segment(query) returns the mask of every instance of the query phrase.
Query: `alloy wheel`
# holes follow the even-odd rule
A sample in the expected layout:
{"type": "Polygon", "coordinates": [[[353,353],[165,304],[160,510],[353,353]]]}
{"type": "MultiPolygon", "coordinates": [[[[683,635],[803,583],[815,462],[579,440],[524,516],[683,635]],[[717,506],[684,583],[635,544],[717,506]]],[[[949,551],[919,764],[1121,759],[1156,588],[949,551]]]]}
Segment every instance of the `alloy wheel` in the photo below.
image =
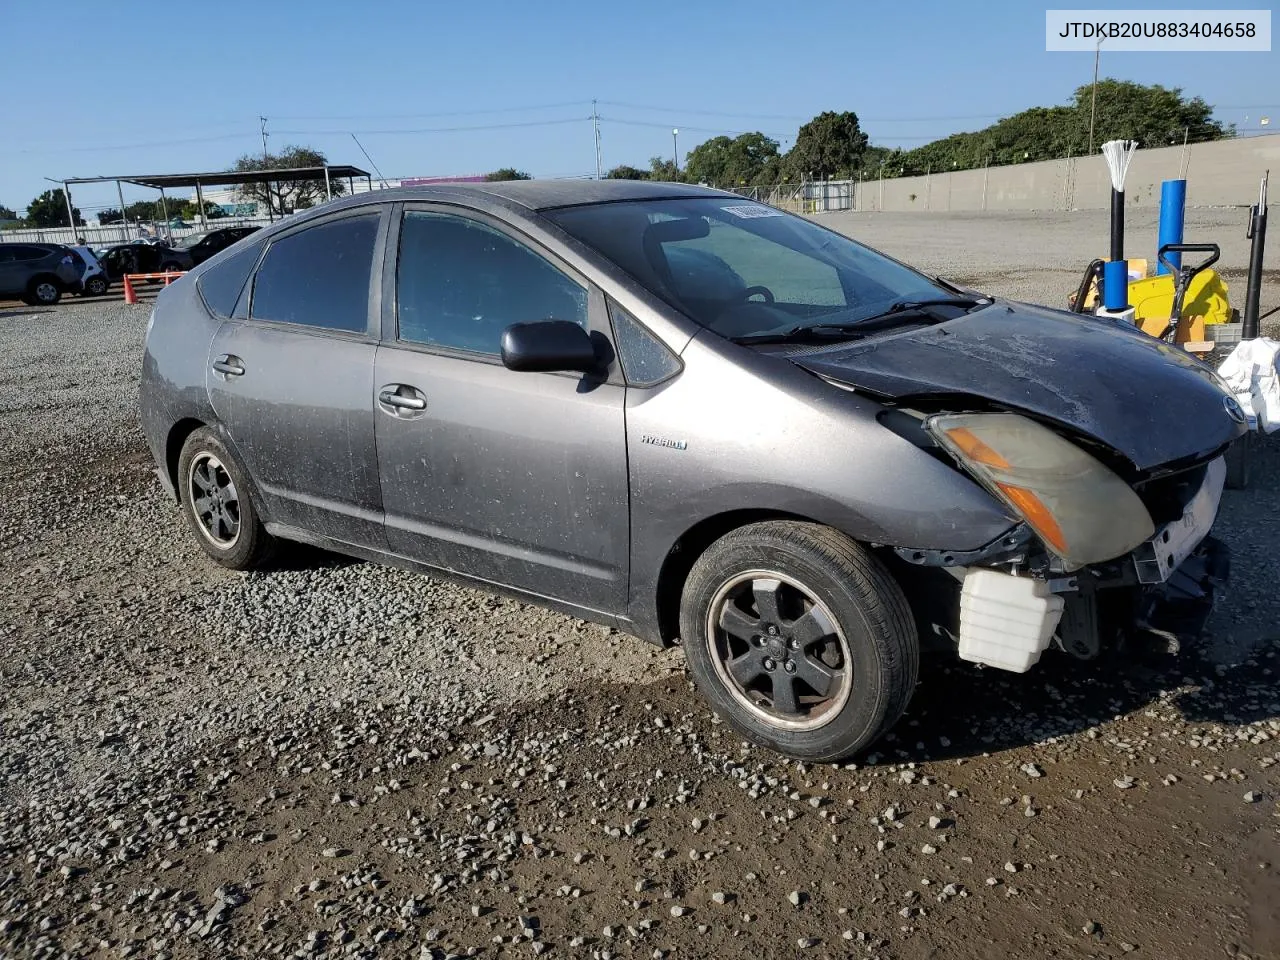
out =
{"type": "Polygon", "coordinates": [[[192,459],[188,477],[188,493],[194,514],[205,537],[220,549],[229,549],[234,546],[240,536],[240,509],[239,496],[232,478],[223,463],[214,454],[203,452],[192,459]]]}
{"type": "Polygon", "coordinates": [[[745,707],[773,726],[794,731],[814,730],[837,716],[850,697],[853,670],[845,636],[825,605],[804,584],[776,572],[757,570],[736,575],[721,585],[709,607],[705,633],[715,669],[731,695],[745,707]]]}

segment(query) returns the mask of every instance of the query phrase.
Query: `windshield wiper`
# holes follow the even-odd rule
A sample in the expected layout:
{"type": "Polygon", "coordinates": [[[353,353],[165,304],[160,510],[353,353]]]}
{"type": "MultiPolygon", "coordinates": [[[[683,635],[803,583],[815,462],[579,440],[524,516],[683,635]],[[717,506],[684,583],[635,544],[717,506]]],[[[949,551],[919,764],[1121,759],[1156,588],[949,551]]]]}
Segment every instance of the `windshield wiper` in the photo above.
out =
{"type": "Polygon", "coordinates": [[[971,308],[993,302],[990,297],[950,297],[915,300],[903,300],[895,302],[882,312],[849,323],[801,324],[782,330],[730,338],[737,344],[755,344],[809,342],[825,342],[860,339],[869,333],[905,322],[913,315],[924,312],[931,306],[950,306],[971,308]]]}
{"type": "Polygon", "coordinates": [[[889,308],[877,317],[918,310],[932,306],[952,306],[970,308],[992,302],[990,297],[945,297],[915,300],[902,300],[894,302],[889,308]]]}
{"type": "Polygon", "coordinates": [[[742,344],[794,343],[807,342],[825,342],[860,339],[864,334],[858,329],[861,323],[847,324],[801,324],[779,331],[729,338],[735,343],[742,344]]]}

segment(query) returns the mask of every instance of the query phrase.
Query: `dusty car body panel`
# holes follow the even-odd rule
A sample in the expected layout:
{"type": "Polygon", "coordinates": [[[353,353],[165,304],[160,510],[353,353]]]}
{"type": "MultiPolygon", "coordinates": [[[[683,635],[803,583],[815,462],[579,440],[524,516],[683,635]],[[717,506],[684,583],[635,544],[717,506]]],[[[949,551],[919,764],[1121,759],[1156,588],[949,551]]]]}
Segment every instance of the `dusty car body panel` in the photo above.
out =
{"type": "Polygon", "coordinates": [[[937,325],[795,356],[795,362],[815,372],[898,401],[920,396],[978,397],[1056,421],[1121,453],[1140,471],[1183,458],[1198,459],[1220,450],[1245,431],[1243,425],[1224,415],[1220,391],[1205,366],[1186,352],[1119,323],[1020,304],[1000,303],[937,325]],[[1168,362],[1152,363],[1153,355],[1160,355],[1168,362]]]}
{"type": "Polygon", "coordinates": [[[882,425],[877,418],[894,402],[920,396],[974,398],[1036,414],[1112,447],[1139,468],[1205,456],[1238,433],[1200,372],[1109,325],[1036,308],[998,304],[952,321],[839,346],[774,350],[734,343],[708,332],[613,263],[538,213],[561,203],[602,203],[640,198],[736,197],[703,188],[618,181],[409,188],[341,199],[265,229],[200,265],[161,294],[147,341],[141,396],[143,428],[163,476],[172,469],[184,434],[194,424],[213,424],[254,477],[268,530],[364,557],[457,576],[623,627],[655,642],[675,639],[662,614],[664,575],[692,530],[723,517],[793,516],[825,523],[873,546],[973,554],[1017,528],[1020,521],[956,465],[882,425]],[[397,342],[396,229],[405,209],[449,209],[494,222],[537,252],[568,266],[592,291],[592,335],[611,340],[604,297],[620,304],[681,361],[680,373],[652,387],[626,385],[615,356],[600,375],[527,373],[397,342]],[[369,329],[359,337],[282,331],[262,321],[213,317],[196,288],[203,274],[242,248],[362,207],[375,207],[385,218],[370,285],[369,329]],[[403,418],[380,403],[381,391],[402,385],[421,390],[432,422],[403,418]],[[255,383],[230,382],[211,368],[223,355],[241,358],[255,383]],[[1191,409],[1205,424],[1187,432],[1153,429],[1153,417],[1170,424],[1191,409]],[[1159,390],[1131,383],[1139,372],[1163,378],[1159,390]],[[1115,351],[1127,380],[1104,369],[1115,351]],[[1187,390],[1191,399],[1165,398],[1161,390],[1187,390]]]}

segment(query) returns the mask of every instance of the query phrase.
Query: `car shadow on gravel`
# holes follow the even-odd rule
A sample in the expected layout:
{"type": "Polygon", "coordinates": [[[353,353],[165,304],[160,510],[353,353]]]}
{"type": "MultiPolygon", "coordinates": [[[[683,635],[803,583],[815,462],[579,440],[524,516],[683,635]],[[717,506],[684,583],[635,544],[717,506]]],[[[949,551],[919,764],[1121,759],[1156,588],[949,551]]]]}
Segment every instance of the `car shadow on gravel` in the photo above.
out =
{"type": "Polygon", "coordinates": [[[269,562],[268,571],[280,571],[289,572],[344,568],[364,561],[307,544],[291,541],[278,541],[275,551],[269,562]]]}
{"type": "Polygon", "coordinates": [[[894,762],[954,759],[1017,748],[1086,731],[1127,713],[1155,707],[1172,707],[1191,723],[1244,723],[1280,718],[1280,698],[1273,670],[1280,667],[1280,640],[1274,640],[1237,666],[1226,668],[1200,655],[1195,646],[1185,645],[1179,655],[1134,650],[1108,653],[1089,663],[1070,660],[1064,654],[1048,655],[1029,673],[1018,675],[960,662],[943,653],[921,663],[920,681],[906,717],[869,753],[894,762]],[[1271,663],[1272,674],[1263,676],[1264,663],[1271,663]]]}
{"type": "Polygon", "coordinates": [[[52,312],[51,310],[44,310],[23,308],[13,309],[6,309],[0,308],[0,320],[17,319],[52,312]]]}

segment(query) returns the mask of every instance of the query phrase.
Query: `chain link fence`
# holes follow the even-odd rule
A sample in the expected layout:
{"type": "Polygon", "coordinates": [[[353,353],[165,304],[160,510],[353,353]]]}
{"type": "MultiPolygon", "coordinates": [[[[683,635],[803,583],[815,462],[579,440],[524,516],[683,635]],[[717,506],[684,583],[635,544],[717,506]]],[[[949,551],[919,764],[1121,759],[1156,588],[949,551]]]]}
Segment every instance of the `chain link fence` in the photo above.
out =
{"type": "Polygon", "coordinates": [[[798,183],[729,188],[736,194],[798,214],[812,214],[856,209],[856,182],[849,180],[836,181],[814,181],[798,183]]]}

